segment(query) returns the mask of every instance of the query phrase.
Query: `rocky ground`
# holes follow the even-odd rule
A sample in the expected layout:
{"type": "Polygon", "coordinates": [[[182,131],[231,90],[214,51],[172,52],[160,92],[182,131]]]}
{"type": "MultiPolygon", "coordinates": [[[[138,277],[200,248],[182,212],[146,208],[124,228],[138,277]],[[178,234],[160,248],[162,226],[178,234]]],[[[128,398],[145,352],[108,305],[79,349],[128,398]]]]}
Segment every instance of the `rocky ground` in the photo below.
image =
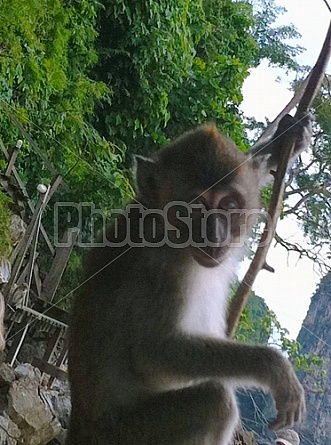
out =
{"type": "Polygon", "coordinates": [[[64,445],[65,432],[68,424],[70,409],[69,385],[55,382],[50,390],[41,384],[42,378],[41,372],[30,364],[21,364],[14,368],[3,362],[0,367],[0,445],[64,445]]]}

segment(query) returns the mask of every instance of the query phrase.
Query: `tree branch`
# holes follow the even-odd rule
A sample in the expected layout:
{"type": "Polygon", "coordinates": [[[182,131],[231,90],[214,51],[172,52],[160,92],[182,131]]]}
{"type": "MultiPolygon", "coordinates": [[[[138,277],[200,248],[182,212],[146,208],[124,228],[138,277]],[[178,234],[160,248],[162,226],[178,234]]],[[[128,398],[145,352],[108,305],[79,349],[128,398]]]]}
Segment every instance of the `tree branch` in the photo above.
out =
{"type": "Polygon", "coordinates": [[[276,130],[281,119],[287,114],[300,102],[308,84],[309,78],[311,74],[309,74],[306,78],[300,85],[293,97],[290,101],[272,122],[270,122],[268,126],[264,132],[260,137],[254,144],[252,147],[253,150],[256,145],[259,145],[268,141],[270,137],[272,137],[276,130]]]}
{"type": "Polygon", "coordinates": [[[303,196],[301,198],[292,208],[283,212],[284,217],[285,216],[295,213],[300,207],[303,204],[311,197],[317,194],[322,194],[326,196],[326,198],[330,199],[331,198],[331,194],[326,188],[330,186],[330,183],[326,183],[328,184],[323,184],[323,186],[314,188],[307,193],[303,196]]]}
{"type": "MultiPolygon", "coordinates": [[[[233,338],[243,310],[251,292],[252,286],[258,273],[263,267],[266,262],[266,256],[272,241],[275,235],[276,225],[281,212],[285,188],[285,177],[288,165],[293,149],[293,138],[289,137],[283,148],[283,154],[275,176],[273,191],[268,211],[269,215],[255,255],[248,270],[235,295],[230,304],[228,314],[228,336],[233,338]]],[[[331,50],[331,22],[321,51],[317,61],[309,76],[306,88],[300,100],[296,114],[297,118],[301,119],[307,112],[321,86],[327,64],[330,58],[331,50]]]]}

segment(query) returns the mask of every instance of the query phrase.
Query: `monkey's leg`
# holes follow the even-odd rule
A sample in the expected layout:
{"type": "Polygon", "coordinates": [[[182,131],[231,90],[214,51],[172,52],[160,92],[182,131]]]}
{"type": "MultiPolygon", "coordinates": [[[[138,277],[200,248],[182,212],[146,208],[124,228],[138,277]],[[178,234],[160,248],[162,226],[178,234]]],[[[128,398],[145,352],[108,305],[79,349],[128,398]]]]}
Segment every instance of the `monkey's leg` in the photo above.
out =
{"type": "Polygon", "coordinates": [[[210,382],[176,391],[172,391],[154,396],[133,408],[122,408],[109,431],[103,422],[103,433],[104,441],[100,441],[100,445],[228,445],[238,423],[238,413],[235,398],[232,392],[219,384],[210,382]]]}

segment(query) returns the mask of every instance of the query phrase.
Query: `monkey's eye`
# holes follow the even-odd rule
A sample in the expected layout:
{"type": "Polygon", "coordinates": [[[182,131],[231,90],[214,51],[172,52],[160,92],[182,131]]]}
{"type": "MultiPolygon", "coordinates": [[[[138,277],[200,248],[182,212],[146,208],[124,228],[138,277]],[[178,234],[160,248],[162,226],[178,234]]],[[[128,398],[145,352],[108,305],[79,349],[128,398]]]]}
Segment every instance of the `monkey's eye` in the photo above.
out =
{"type": "Polygon", "coordinates": [[[224,198],[220,200],[219,207],[223,210],[227,210],[225,211],[238,209],[242,208],[240,200],[235,197],[231,195],[224,198]]]}

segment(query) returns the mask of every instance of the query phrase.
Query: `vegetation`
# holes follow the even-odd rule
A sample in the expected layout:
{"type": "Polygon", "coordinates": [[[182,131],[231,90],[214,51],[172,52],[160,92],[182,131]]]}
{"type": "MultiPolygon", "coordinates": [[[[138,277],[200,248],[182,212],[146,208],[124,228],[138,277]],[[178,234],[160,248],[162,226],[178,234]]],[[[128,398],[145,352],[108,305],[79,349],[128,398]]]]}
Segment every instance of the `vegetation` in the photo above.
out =
{"type": "Polygon", "coordinates": [[[0,190],[0,258],[8,258],[9,255],[12,249],[11,235],[10,226],[10,220],[11,214],[8,205],[10,203],[10,199],[5,193],[0,190]]]}
{"type": "MultiPolygon", "coordinates": [[[[84,192],[87,199],[106,205],[113,205],[130,194],[130,187],[117,165],[121,162],[123,154],[113,143],[102,138],[91,123],[95,101],[108,98],[111,93],[106,85],[92,80],[87,73],[97,61],[97,54],[93,44],[97,34],[95,27],[98,3],[93,1],[29,0],[23,3],[16,0],[4,0],[0,12],[0,75],[1,87],[0,96],[2,108],[0,119],[2,137],[6,145],[12,146],[18,137],[22,136],[7,114],[12,111],[59,173],[66,177],[71,192],[62,195],[62,199],[80,201],[83,195],[81,185],[84,181],[84,192]],[[110,193],[101,194],[97,192],[106,182],[110,193]]],[[[52,179],[50,173],[30,144],[24,144],[20,159],[21,172],[24,174],[30,193],[35,194],[35,187],[38,182],[48,182],[52,179]]]]}
{"type": "MultiPolygon", "coordinates": [[[[168,0],[131,2],[127,0],[25,0],[3,0],[0,12],[0,114],[1,136],[6,146],[12,146],[22,135],[13,121],[13,114],[36,143],[40,151],[64,178],[67,187],[59,187],[55,200],[72,203],[91,202],[108,216],[110,209],[119,208],[133,195],[129,168],[133,153],[150,151],[187,129],[203,121],[212,120],[244,150],[247,145],[242,117],[238,107],[242,99],[241,87],[249,69],[257,65],[266,57],[271,64],[298,70],[294,57],[302,48],[288,44],[288,39],[299,36],[293,25],[275,27],[275,19],[284,11],[271,0],[234,1],[228,0],[168,0]]],[[[35,196],[36,185],[41,182],[49,183],[53,176],[32,145],[25,141],[18,160],[18,167],[31,196],[35,196]]],[[[73,256],[63,283],[61,297],[74,287],[80,260],[80,251],[73,256]]],[[[316,229],[312,232],[311,213],[303,211],[302,222],[306,232],[315,241],[320,232],[316,229]]],[[[49,206],[43,221],[49,233],[53,232],[53,209],[49,206]]],[[[84,239],[88,239],[91,227],[91,216],[87,210],[83,215],[84,239]]],[[[67,223],[67,212],[62,208],[58,215],[60,231],[67,223]]],[[[322,203],[311,200],[311,207],[317,216],[322,203]]],[[[302,177],[307,189],[313,186],[309,181],[302,177]]],[[[46,270],[47,260],[40,256],[46,270]]]]}
{"type": "MultiPolygon", "coordinates": [[[[310,246],[296,246],[297,250],[303,255],[311,258],[320,266],[323,271],[330,266],[331,253],[330,250],[331,242],[330,222],[331,174],[331,150],[330,146],[331,140],[331,107],[329,78],[327,77],[320,93],[313,104],[313,110],[315,118],[314,131],[311,151],[307,154],[304,164],[302,161],[297,164],[297,179],[287,192],[287,197],[291,198],[292,204],[285,207],[284,216],[293,215],[297,218],[304,232],[308,239],[310,246]],[[313,245],[313,249],[309,248],[313,245]]],[[[285,246],[292,250],[295,246],[285,242],[285,246]]]]}
{"type": "MultiPolygon", "coordinates": [[[[204,121],[213,121],[244,150],[249,143],[239,106],[242,100],[242,85],[250,70],[264,60],[288,70],[303,71],[294,58],[303,48],[289,44],[290,40],[299,36],[293,25],[275,26],[276,18],[285,11],[272,0],[150,0],[146,1],[110,0],[2,0],[0,11],[0,112],[1,138],[9,148],[22,136],[13,119],[13,114],[39,147],[39,151],[25,140],[16,164],[31,196],[36,199],[36,185],[41,182],[50,183],[54,176],[40,156],[45,156],[64,179],[66,187],[60,187],[53,200],[72,203],[71,219],[75,224],[74,203],[91,202],[108,217],[111,209],[121,208],[133,193],[130,169],[133,154],[152,151],[182,132],[204,121]]],[[[316,102],[315,140],[308,167],[298,163],[299,177],[287,190],[287,197],[298,197],[297,205],[284,206],[284,215],[295,214],[311,242],[320,248],[330,241],[329,227],[331,183],[331,165],[330,134],[331,108],[329,89],[327,85],[316,102]]],[[[291,355],[295,356],[295,365],[305,369],[320,364],[318,357],[301,356],[298,342],[288,341],[288,332],[280,326],[275,316],[261,299],[254,294],[243,314],[237,339],[268,343],[271,338],[291,355]]],[[[72,255],[57,296],[57,304],[68,307],[72,292],[78,285],[82,251],[77,249],[72,255]]],[[[10,242],[9,219],[6,196],[0,192],[0,256],[8,256],[10,242]]],[[[87,206],[82,212],[83,240],[89,240],[92,224],[91,211],[87,206]]],[[[53,234],[54,218],[53,206],[49,205],[42,221],[49,234],[53,234]]],[[[60,233],[68,223],[67,208],[60,208],[57,216],[60,233]]],[[[50,261],[41,244],[38,259],[44,272],[49,269],[50,261]]],[[[285,247],[298,251],[298,247],[278,239],[285,247]]],[[[312,249],[299,250],[303,254],[312,255],[312,249]]],[[[262,128],[265,124],[253,122],[255,128],[262,128]]]]}
{"type": "Polygon", "coordinates": [[[303,69],[295,59],[305,49],[298,45],[293,46],[288,42],[292,39],[300,38],[301,36],[292,24],[275,26],[275,23],[278,17],[287,11],[284,7],[276,5],[275,0],[251,0],[255,12],[254,17],[253,37],[259,47],[255,64],[258,65],[262,59],[267,59],[270,65],[274,66],[278,66],[287,70],[293,70],[297,73],[303,69]]]}

